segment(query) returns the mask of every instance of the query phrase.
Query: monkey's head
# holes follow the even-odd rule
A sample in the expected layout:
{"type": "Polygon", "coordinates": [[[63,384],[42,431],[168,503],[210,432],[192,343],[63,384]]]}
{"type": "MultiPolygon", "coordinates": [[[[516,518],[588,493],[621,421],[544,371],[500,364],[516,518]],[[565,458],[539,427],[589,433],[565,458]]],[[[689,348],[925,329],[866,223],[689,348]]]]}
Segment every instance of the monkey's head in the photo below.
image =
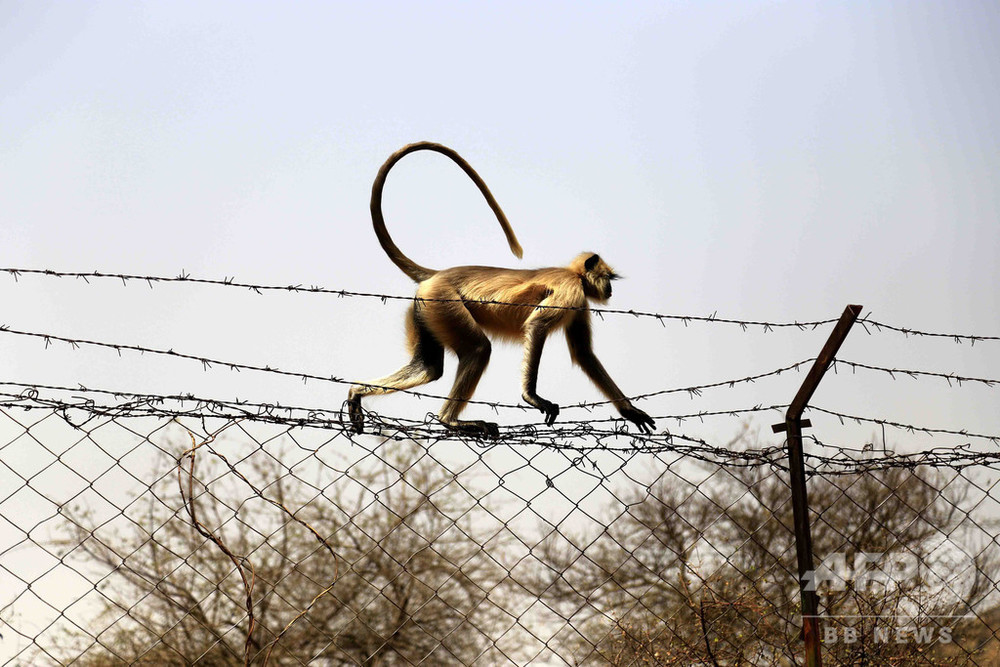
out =
{"type": "Polygon", "coordinates": [[[619,277],[610,266],[601,259],[599,255],[591,252],[583,252],[570,264],[570,269],[580,276],[585,295],[591,300],[602,303],[607,301],[612,296],[612,288],[611,281],[618,279],[619,277]]]}

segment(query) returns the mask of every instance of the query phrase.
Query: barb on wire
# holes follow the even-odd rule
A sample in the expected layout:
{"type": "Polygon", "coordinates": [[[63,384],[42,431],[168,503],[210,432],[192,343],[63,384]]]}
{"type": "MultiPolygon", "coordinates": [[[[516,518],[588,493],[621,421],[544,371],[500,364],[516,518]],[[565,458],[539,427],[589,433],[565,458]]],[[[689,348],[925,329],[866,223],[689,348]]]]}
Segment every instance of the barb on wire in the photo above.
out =
{"type": "Polygon", "coordinates": [[[238,282],[233,278],[215,279],[193,278],[183,272],[175,277],[99,272],[72,272],[36,269],[10,268],[0,268],[0,272],[5,272],[17,279],[22,275],[37,275],[60,278],[77,278],[89,283],[89,279],[110,279],[119,280],[126,285],[131,281],[144,282],[151,288],[157,283],[183,283],[241,288],[260,294],[268,291],[335,295],[339,297],[372,298],[385,303],[391,300],[418,303],[453,303],[457,302],[551,310],[589,311],[599,316],[610,314],[655,319],[663,324],[667,321],[678,321],[686,325],[691,322],[713,323],[735,325],[746,331],[751,327],[760,328],[765,332],[779,328],[814,329],[820,326],[836,322],[836,318],[798,322],[773,322],[761,320],[746,320],[717,317],[715,313],[707,316],[666,314],[643,310],[562,306],[480,299],[434,299],[411,296],[327,288],[297,284],[281,286],[238,282]]]}
{"type": "MultiPolygon", "coordinates": [[[[64,337],[51,334],[18,330],[5,325],[0,325],[0,333],[29,337],[43,340],[47,349],[53,341],[66,343],[75,348],[86,346],[115,350],[120,355],[123,350],[132,351],[142,354],[161,355],[200,363],[205,371],[213,366],[226,367],[237,372],[245,370],[275,374],[307,381],[311,380],[346,385],[358,385],[380,389],[386,389],[418,397],[439,400],[447,400],[447,396],[408,389],[398,389],[365,382],[357,382],[334,376],[322,376],[315,374],[282,370],[272,367],[225,361],[179,352],[133,345],[64,337]]],[[[813,359],[807,359],[787,366],[750,376],[699,385],[660,390],[630,397],[631,400],[640,400],[673,393],[689,393],[692,397],[699,396],[703,390],[722,387],[733,387],[740,384],[751,383],[764,378],[780,375],[790,370],[796,370],[813,359]]],[[[500,409],[535,410],[528,405],[469,399],[467,404],[486,405],[496,410],[500,409]]],[[[565,405],[565,409],[586,409],[611,404],[610,400],[565,405]]]]}
{"type": "Polygon", "coordinates": [[[835,371],[837,365],[844,365],[854,370],[860,369],[884,373],[895,379],[897,375],[906,376],[916,379],[923,377],[929,377],[945,379],[951,387],[953,381],[960,387],[963,383],[980,384],[991,388],[1000,383],[1000,379],[983,378],[957,375],[959,374],[883,367],[845,360],[839,358],[834,360],[832,365],[835,371]]]}

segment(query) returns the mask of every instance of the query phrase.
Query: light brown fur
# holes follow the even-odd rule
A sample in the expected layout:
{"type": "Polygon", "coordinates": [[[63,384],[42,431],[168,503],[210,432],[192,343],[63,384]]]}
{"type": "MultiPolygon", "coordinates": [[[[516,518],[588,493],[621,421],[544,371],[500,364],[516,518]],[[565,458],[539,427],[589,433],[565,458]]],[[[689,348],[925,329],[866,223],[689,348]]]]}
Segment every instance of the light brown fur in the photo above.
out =
{"type": "Polygon", "coordinates": [[[482,192],[493,209],[515,255],[521,257],[521,249],[506,218],[480,176],[454,150],[438,144],[423,142],[401,148],[383,164],[373,185],[371,211],[376,235],[390,259],[417,284],[417,300],[407,314],[407,342],[413,359],[396,373],[367,384],[353,385],[347,400],[353,427],[360,434],[364,420],[360,402],[363,396],[407,389],[438,379],[442,375],[444,347],[457,354],[459,365],[454,386],[438,417],[451,428],[478,435],[498,436],[498,427],[491,422],[458,420],[489,362],[491,346],[489,337],[523,341],[522,399],[545,414],[546,423],[551,425],[559,414],[558,406],[536,395],[538,368],[545,340],[552,331],[565,330],[572,358],[625,417],[647,433],[655,426],[647,414],[634,407],[613,381],[592,351],[588,300],[604,303],[612,294],[611,282],[618,276],[596,253],[583,252],[566,267],[528,270],[463,265],[439,271],[420,266],[404,255],[389,237],[381,210],[381,196],[386,176],[393,165],[406,154],[419,150],[431,150],[448,156],[462,167],[482,192]]]}

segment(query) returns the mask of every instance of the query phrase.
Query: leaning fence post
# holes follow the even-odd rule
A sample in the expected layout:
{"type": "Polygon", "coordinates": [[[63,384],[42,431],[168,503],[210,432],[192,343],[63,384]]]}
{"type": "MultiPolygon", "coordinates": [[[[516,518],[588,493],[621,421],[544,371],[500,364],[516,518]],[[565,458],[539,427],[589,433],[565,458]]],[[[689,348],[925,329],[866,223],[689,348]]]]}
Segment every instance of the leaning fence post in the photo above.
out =
{"type": "Polygon", "coordinates": [[[812,425],[808,421],[800,419],[804,410],[862,309],[861,305],[848,305],[818,356],[786,412],[785,422],[772,427],[774,432],[786,431],[786,436],[793,510],[793,518],[801,600],[805,662],[805,667],[821,667],[821,659],[817,594],[814,586],[809,586],[814,568],[806,486],[801,427],[812,425]]]}

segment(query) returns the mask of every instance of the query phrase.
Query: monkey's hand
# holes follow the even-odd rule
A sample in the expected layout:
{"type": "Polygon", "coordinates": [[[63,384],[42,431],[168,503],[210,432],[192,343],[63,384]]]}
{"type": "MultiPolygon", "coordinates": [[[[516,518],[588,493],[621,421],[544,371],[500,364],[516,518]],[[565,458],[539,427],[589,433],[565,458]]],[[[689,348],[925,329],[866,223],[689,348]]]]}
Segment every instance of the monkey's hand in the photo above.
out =
{"type": "Polygon", "coordinates": [[[652,433],[652,429],[655,428],[655,422],[650,416],[643,411],[630,404],[619,409],[620,413],[623,417],[636,425],[643,433],[648,434],[652,433]]]}
{"type": "Polygon", "coordinates": [[[547,400],[540,397],[536,394],[530,394],[526,392],[522,396],[523,400],[532,406],[538,409],[545,414],[545,425],[552,426],[558,416],[560,410],[559,406],[547,400]]]}

